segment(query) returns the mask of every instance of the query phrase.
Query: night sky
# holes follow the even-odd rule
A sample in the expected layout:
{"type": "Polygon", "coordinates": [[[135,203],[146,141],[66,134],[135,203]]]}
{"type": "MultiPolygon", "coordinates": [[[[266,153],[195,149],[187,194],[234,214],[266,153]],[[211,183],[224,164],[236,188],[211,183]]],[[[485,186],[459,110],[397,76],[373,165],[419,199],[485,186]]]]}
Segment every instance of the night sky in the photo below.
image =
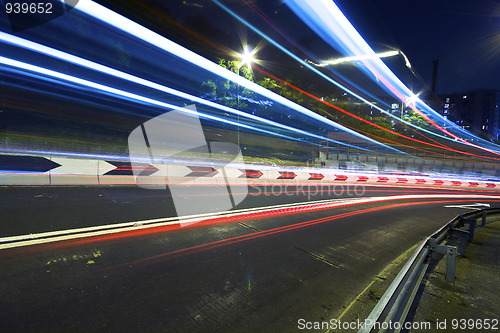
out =
{"type": "MultiPolygon", "coordinates": [[[[386,51],[396,48],[402,50],[408,57],[417,75],[395,71],[397,75],[402,75],[403,82],[411,86],[410,81],[418,82],[416,85],[428,90],[432,81],[432,64],[434,59],[439,59],[437,94],[466,92],[477,89],[500,89],[500,2],[493,0],[406,0],[402,1],[384,0],[336,0],[337,4],[358,31],[376,52],[386,51]]],[[[232,1],[221,1],[243,16],[253,21],[266,32],[272,31],[257,19],[255,12],[248,3],[255,5],[278,24],[281,30],[294,38],[297,43],[313,51],[321,57],[319,50],[325,48],[317,37],[308,32],[282,2],[277,0],[232,1]]],[[[216,27],[238,38],[248,33],[222,12],[209,0],[187,1],[177,0],[160,3],[166,8],[181,22],[188,16],[203,16],[216,27]]]]}
{"type": "Polygon", "coordinates": [[[355,27],[374,49],[382,49],[385,44],[401,49],[408,57],[413,66],[424,81],[430,85],[432,78],[432,61],[439,58],[439,66],[437,88],[438,93],[464,92],[475,89],[500,89],[500,1],[488,0],[407,0],[403,1],[371,0],[336,0],[337,4],[355,27]]]}

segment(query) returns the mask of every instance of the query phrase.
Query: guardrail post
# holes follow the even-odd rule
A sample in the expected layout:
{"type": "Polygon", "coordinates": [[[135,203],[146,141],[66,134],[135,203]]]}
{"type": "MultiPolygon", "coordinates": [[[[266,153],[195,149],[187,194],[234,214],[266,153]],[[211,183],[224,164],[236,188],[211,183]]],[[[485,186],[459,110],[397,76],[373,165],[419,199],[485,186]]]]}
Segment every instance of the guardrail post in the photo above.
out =
{"type": "Polygon", "coordinates": [[[469,231],[462,230],[454,228],[450,228],[450,230],[451,234],[459,239],[459,242],[458,253],[461,257],[465,257],[465,253],[467,242],[469,241],[470,237],[469,231]]]}
{"type": "Polygon", "coordinates": [[[471,242],[473,241],[474,233],[476,225],[476,220],[464,220],[464,223],[468,223],[469,225],[469,241],[471,242]]]}
{"type": "Polygon", "coordinates": [[[454,284],[455,279],[456,261],[457,248],[453,246],[446,246],[447,248],[447,255],[446,272],[446,276],[445,278],[447,282],[454,284]]]}
{"type": "Polygon", "coordinates": [[[435,259],[437,254],[444,254],[447,256],[446,261],[446,278],[445,276],[446,281],[450,283],[454,283],[455,279],[456,259],[457,247],[448,245],[439,245],[434,237],[429,240],[429,246],[431,253],[432,257],[435,259]]]}
{"type": "Polygon", "coordinates": [[[482,211],[481,226],[484,227],[485,227],[487,214],[487,211],[482,210],[484,211],[482,211]]]}
{"type": "Polygon", "coordinates": [[[474,233],[476,224],[476,220],[460,218],[460,225],[463,226],[465,225],[463,224],[469,224],[469,241],[472,242],[473,240],[474,233]]]}

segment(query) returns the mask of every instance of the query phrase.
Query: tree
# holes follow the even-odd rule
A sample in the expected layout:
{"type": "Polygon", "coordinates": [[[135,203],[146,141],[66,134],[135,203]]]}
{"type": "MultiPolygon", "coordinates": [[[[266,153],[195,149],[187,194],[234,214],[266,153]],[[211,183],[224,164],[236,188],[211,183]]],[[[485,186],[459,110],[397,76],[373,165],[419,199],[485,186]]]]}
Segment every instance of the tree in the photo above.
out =
{"type": "MultiPolygon", "coordinates": [[[[229,80],[218,79],[216,80],[209,80],[202,83],[201,88],[204,98],[215,100],[222,104],[232,108],[243,109],[247,108],[249,105],[248,101],[254,96],[254,93],[250,90],[240,85],[229,80]]],[[[241,62],[236,60],[228,60],[221,58],[218,63],[222,67],[232,71],[237,74],[242,76],[251,81],[253,81],[253,74],[251,70],[241,62]]]]}
{"type": "Polygon", "coordinates": [[[407,121],[408,122],[421,128],[428,126],[428,122],[421,116],[419,114],[412,110],[408,110],[408,113],[403,115],[403,120],[407,121]]]}
{"type": "Polygon", "coordinates": [[[281,91],[281,86],[274,80],[268,77],[266,77],[256,83],[267,89],[276,93],[279,93],[280,89],[281,91]]]}

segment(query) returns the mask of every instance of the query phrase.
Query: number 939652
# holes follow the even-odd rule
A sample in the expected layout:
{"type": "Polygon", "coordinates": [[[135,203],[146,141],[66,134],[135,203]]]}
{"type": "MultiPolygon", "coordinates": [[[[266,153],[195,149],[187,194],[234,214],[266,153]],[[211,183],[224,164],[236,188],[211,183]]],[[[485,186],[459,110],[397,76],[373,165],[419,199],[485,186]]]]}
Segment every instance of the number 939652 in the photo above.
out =
{"type": "Polygon", "coordinates": [[[53,4],[49,2],[5,2],[5,10],[7,14],[52,14],[53,4]]]}

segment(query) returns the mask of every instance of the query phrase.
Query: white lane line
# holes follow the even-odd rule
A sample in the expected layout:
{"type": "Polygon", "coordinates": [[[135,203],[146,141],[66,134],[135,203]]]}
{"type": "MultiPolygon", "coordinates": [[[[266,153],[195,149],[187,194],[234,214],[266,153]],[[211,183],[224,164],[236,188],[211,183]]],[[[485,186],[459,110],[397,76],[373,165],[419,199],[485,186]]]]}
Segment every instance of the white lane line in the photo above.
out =
{"type": "Polygon", "coordinates": [[[121,232],[132,231],[156,227],[172,225],[193,224],[201,221],[224,217],[226,218],[253,213],[268,212],[278,211],[283,209],[298,208],[310,206],[310,211],[323,205],[326,208],[335,208],[335,207],[394,200],[429,199],[495,199],[500,200],[500,196],[490,195],[471,194],[463,195],[459,194],[455,195],[441,194],[425,195],[399,195],[376,197],[354,198],[333,199],[260,207],[236,210],[223,213],[208,213],[188,216],[181,218],[176,217],[146,220],[90,227],[15,236],[0,238],[0,250],[5,249],[24,246],[48,243],[52,242],[105,235],[121,232]]]}
{"type": "Polygon", "coordinates": [[[443,207],[448,208],[460,208],[474,210],[479,210],[486,207],[491,207],[490,204],[478,203],[474,203],[476,204],[457,205],[447,205],[443,207]],[[483,208],[480,208],[481,207],[483,208]]]}
{"type": "Polygon", "coordinates": [[[207,213],[178,217],[161,218],[135,221],[118,223],[96,226],[72,229],[68,229],[48,232],[15,236],[11,236],[0,238],[0,243],[10,242],[31,239],[37,239],[72,234],[111,229],[121,229],[129,227],[133,227],[135,228],[144,226],[149,228],[153,224],[156,226],[161,225],[163,226],[184,223],[190,223],[197,222],[201,220],[213,217],[222,217],[231,216],[251,212],[265,211],[273,209],[279,209],[292,207],[296,207],[326,203],[339,202],[349,200],[353,200],[356,198],[343,198],[341,199],[328,199],[315,201],[311,201],[306,203],[302,202],[269,206],[249,208],[222,212],[207,213]]]}
{"type": "Polygon", "coordinates": [[[296,206],[320,204],[321,203],[351,200],[355,198],[344,198],[342,199],[330,199],[307,202],[307,204],[303,202],[270,206],[258,207],[221,212],[207,213],[178,217],[163,218],[143,220],[129,222],[117,223],[105,225],[89,227],[72,229],[61,230],[57,231],[6,237],[0,239],[0,243],[19,240],[39,238],[84,232],[108,229],[147,225],[149,224],[160,223],[164,225],[183,223],[188,223],[206,218],[233,215],[247,212],[258,211],[263,211],[271,209],[277,209],[296,206]]]}

